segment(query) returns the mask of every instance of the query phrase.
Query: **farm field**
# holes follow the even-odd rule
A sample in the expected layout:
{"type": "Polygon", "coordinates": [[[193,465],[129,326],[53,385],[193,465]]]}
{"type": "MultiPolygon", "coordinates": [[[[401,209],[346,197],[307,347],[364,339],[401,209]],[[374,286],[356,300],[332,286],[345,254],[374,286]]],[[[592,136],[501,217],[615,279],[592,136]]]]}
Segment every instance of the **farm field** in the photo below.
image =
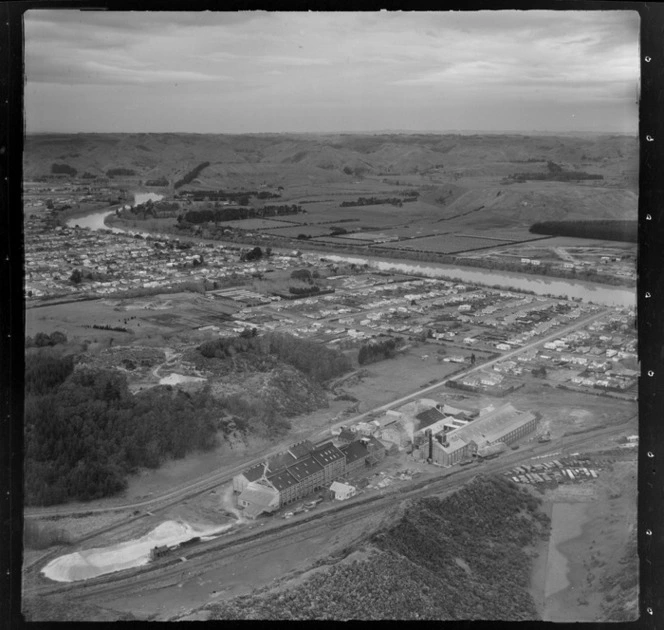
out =
{"type": "Polygon", "coordinates": [[[280,227],[263,231],[267,234],[278,236],[296,238],[299,234],[304,234],[313,238],[320,236],[330,236],[332,225],[294,225],[286,227],[280,227]]]}
{"type": "Polygon", "coordinates": [[[249,230],[265,230],[273,228],[278,228],[287,227],[290,225],[299,223],[293,216],[293,220],[288,219],[280,220],[253,218],[221,222],[219,223],[226,227],[231,227],[249,230]]]}
{"type": "Polygon", "coordinates": [[[393,243],[385,243],[382,247],[393,249],[402,249],[443,253],[455,253],[475,249],[491,247],[501,244],[498,240],[475,237],[462,236],[457,234],[448,234],[415,239],[393,243]]]}

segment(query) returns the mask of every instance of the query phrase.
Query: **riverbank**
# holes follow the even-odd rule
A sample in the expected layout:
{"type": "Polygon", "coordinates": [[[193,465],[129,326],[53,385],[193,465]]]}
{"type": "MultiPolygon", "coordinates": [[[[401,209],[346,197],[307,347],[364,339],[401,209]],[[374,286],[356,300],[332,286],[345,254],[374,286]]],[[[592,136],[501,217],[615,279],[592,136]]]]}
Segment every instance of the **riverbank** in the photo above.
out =
{"type": "MultiPolygon", "coordinates": [[[[513,272],[495,272],[490,270],[469,266],[388,258],[374,255],[370,252],[360,255],[335,252],[315,248],[308,242],[304,247],[298,241],[297,248],[333,262],[355,264],[382,271],[388,271],[427,277],[440,277],[478,285],[518,291],[537,295],[559,297],[566,299],[573,299],[607,306],[634,307],[636,303],[636,290],[584,281],[574,281],[563,279],[557,279],[552,276],[537,277],[532,274],[513,272]]],[[[168,237],[234,247],[256,244],[255,239],[250,239],[227,241],[197,237],[169,232],[168,237]]],[[[127,223],[122,220],[113,218],[112,223],[103,227],[117,231],[124,231],[119,226],[127,223]]],[[[292,249],[274,247],[272,253],[291,253],[292,249]]]]}
{"type": "MultiPolygon", "coordinates": [[[[638,564],[633,557],[625,558],[636,523],[636,460],[627,456],[610,463],[598,480],[581,485],[563,486],[547,491],[542,509],[551,516],[551,536],[537,546],[534,553],[529,590],[541,620],[555,622],[589,622],[614,620],[607,612],[612,602],[624,594],[627,600],[638,579],[638,564]]],[[[626,615],[637,614],[635,608],[626,615]]]]}

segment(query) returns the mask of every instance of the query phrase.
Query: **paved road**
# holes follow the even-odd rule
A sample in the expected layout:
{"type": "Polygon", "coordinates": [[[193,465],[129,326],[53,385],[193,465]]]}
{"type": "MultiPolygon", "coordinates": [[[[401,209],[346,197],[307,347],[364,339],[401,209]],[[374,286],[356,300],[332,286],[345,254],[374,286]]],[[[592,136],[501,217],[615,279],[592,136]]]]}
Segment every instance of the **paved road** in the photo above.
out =
{"type": "MultiPolygon", "coordinates": [[[[151,499],[114,506],[92,508],[78,507],[58,509],[25,509],[25,516],[32,518],[48,516],[70,516],[83,513],[92,514],[132,510],[143,508],[161,508],[230,481],[234,475],[248,467],[262,461],[270,455],[283,451],[292,441],[287,440],[262,453],[258,456],[234,466],[224,468],[151,499]]],[[[313,432],[305,437],[315,442],[330,436],[331,430],[346,425],[355,423],[371,415],[385,411],[395,406],[399,406],[409,401],[420,397],[443,386],[450,381],[458,379],[535,348],[549,341],[560,337],[589,323],[612,311],[609,307],[598,312],[524,346],[510,351],[491,361],[473,366],[460,373],[385,404],[350,418],[338,422],[324,429],[313,432]]]]}

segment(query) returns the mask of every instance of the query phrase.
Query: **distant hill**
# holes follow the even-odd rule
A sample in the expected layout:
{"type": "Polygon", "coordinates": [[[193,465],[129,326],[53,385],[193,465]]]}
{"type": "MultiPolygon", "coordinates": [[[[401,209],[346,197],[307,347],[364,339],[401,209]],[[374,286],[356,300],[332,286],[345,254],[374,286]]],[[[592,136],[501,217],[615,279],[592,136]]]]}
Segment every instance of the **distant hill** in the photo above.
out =
{"type": "Polygon", "coordinates": [[[25,178],[50,174],[52,163],[66,163],[81,173],[86,172],[101,175],[113,168],[134,169],[143,179],[159,174],[174,179],[196,164],[209,160],[223,174],[232,173],[234,168],[251,168],[256,174],[278,167],[306,166],[324,170],[335,170],[342,176],[344,167],[365,169],[367,173],[378,174],[382,172],[405,173],[422,172],[440,165],[446,170],[483,166],[489,174],[493,166],[504,165],[511,161],[538,158],[569,164],[594,164],[602,169],[615,168],[617,162],[633,167],[638,153],[638,141],[628,136],[595,136],[573,137],[507,135],[415,134],[353,135],[337,134],[323,135],[271,134],[259,135],[143,134],[45,134],[27,135],[25,145],[25,178]]]}
{"type": "Polygon", "coordinates": [[[428,223],[483,209],[466,220],[462,217],[457,223],[472,225],[482,230],[513,226],[528,227],[536,221],[571,219],[632,219],[636,217],[638,184],[638,139],[624,135],[602,135],[440,134],[250,134],[238,135],[166,134],[44,134],[26,136],[23,170],[26,181],[51,176],[89,181],[115,174],[110,183],[126,188],[173,185],[202,164],[209,163],[186,187],[196,189],[255,190],[264,186],[285,189],[284,197],[310,199],[317,193],[333,198],[340,194],[393,192],[395,188],[411,187],[420,191],[422,200],[433,214],[428,223]],[[533,175],[546,174],[552,167],[566,173],[585,173],[598,179],[562,182],[532,179],[533,175]],[[528,181],[518,181],[515,176],[530,173],[528,181]]]}
{"type": "Polygon", "coordinates": [[[531,560],[525,549],[548,532],[548,517],[538,510],[539,500],[501,477],[478,476],[464,488],[444,499],[433,497],[410,502],[397,508],[377,527],[332,557],[328,557],[303,574],[289,576],[252,594],[205,606],[213,619],[331,619],[338,620],[419,619],[444,620],[461,619],[517,621],[536,618],[537,614],[529,591],[531,560]]]}

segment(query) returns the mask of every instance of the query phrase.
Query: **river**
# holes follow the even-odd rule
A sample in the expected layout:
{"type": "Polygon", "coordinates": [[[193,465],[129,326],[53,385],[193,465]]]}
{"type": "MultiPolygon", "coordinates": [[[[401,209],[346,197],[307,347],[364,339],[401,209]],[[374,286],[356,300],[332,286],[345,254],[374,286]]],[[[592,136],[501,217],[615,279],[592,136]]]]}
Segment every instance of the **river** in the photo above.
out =
{"type": "MultiPolygon", "coordinates": [[[[321,251],[313,255],[337,262],[354,263],[360,265],[367,264],[370,268],[382,271],[390,271],[435,278],[446,278],[463,282],[488,286],[499,286],[506,289],[529,292],[539,295],[550,295],[568,299],[572,298],[607,306],[636,307],[636,287],[630,289],[579,281],[538,276],[526,274],[456,266],[433,262],[421,263],[402,261],[379,257],[363,257],[354,255],[336,254],[321,251]]],[[[77,226],[94,230],[110,230],[116,233],[136,233],[121,228],[107,226],[103,221],[115,211],[104,211],[68,220],[67,225],[71,227],[77,226]]],[[[144,203],[149,199],[157,201],[163,198],[163,194],[149,193],[134,193],[134,204],[144,203]]]]}
{"type": "Polygon", "coordinates": [[[447,278],[469,283],[532,292],[538,295],[552,295],[569,299],[573,298],[608,306],[634,307],[636,303],[636,290],[584,282],[580,282],[502,271],[497,272],[483,269],[459,267],[436,263],[418,263],[374,257],[368,258],[325,253],[324,258],[337,262],[354,263],[360,265],[368,264],[372,268],[382,271],[391,271],[437,278],[447,278]]]}
{"type": "MultiPolygon", "coordinates": [[[[115,210],[105,210],[101,212],[97,212],[87,215],[70,219],[66,222],[69,227],[74,227],[77,225],[81,228],[86,228],[94,230],[109,230],[115,233],[123,233],[128,231],[123,229],[106,225],[105,222],[106,217],[114,214],[115,210]]],[[[164,196],[156,193],[148,192],[133,192],[134,201],[134,205],[144,203],[149,200],[158,201],[164,198],[164,196]]],[[[134,232],[129,233],[134,234],[134,232]]]]}

